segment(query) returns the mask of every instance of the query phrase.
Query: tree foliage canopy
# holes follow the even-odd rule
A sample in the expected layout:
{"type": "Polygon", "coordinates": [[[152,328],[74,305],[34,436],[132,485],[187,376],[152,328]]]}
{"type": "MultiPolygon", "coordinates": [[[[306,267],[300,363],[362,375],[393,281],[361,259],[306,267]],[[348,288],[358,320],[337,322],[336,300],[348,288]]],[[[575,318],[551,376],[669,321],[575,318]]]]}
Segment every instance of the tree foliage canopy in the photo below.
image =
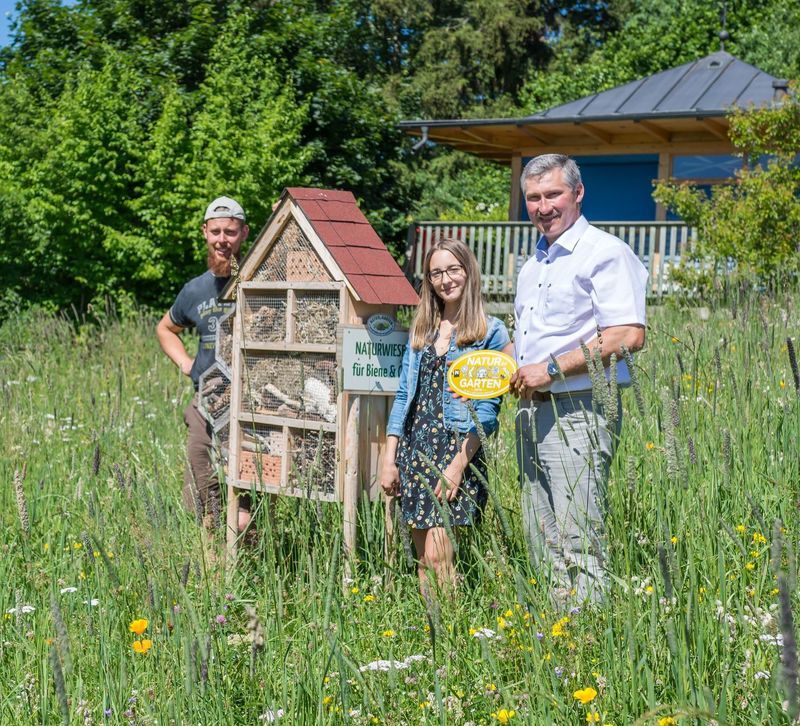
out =
{"type": "MultiPolygon", "coordinates": [[[[65,7],[57,0],[21,0],[13,43],[0,53],[0,283],[9,300],[22,298],[62,307],[108,295],[154,305],[165,305],[182,281],[202,269],[201,213],[209,198],[224,193],[240,198],[256,229],[266,220],[272,203],[285,185],[305,184],[352,189],[383,238],[400,250],[408,222],[415,216],[497,218],[507,209],[509,170],[434,146],[415,154],[395,123],[402,118],[522,115],[700,56],[717,48],[718,8],[704,0],[603,0],[591,4],[568,0],[280,0],[246,3],[236,0],[87,0],[65,7]]],[[[730,50],[778,75],[796,75],[800,48],[797,4],[784,0],[747,0],[729,4],[730,50]]]]}
{"type": "Polygon", "coordinates": [[[674,210],[689,224],[697,228],[697,242],[688,267],[678,272],[678,280],[688,286],[704,290],[714,284],[714,271],[721,269],[727,272],[730,264],[735,262],[737,275],[763,280],[781,274],[796,274],[800,265],[800,166],[796,163],[800,143],[800,101],[794,88],[779,107],[737,112],[731,116],[731,138],[739,152],[749,161],[739,172],[735,183],[716,186],[709,196],[694,187],[673,183],[659,183],[655,193],[656,199],[674,210]],[[711,268],[695,265],[708,261],[712,263],[711,268]]]}

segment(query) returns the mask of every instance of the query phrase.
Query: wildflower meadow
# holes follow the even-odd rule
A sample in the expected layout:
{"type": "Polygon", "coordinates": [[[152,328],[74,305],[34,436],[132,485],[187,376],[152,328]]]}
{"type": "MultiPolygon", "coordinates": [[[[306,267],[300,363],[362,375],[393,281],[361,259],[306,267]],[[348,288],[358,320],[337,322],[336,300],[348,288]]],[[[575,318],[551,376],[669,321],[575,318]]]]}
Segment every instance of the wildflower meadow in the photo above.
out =
{"type": "Polygon", "coordinates": [[[650,308],[647,346],[636,358],[637,387],[623,392],[624,424],[607,491],[607,536],[612,587],[603,607],[553,606],[543,574],[529,564],[522,533],[513,432],[514,401],[504,403],[500,434],[491,442],[491,498],[482,527],[458,539],[459,591],[425,607],[403,537],[386,561],[382,502],[360,505],[358,556],[344,585],[340,505],[280,498],[271,517],[262,501],[255,514],[258,542],[241,548],[237,569],[227,576],[206,555],[213,544],[180,502],[184,449],[183,409],[192,390],[157,347],[150,317],[98,314],[89,321],[30,310],[0,327],[0,474],[0,582],[0,723],[307,724],[767,724],[792,722],[798,716],[798,666],[795,634],[800,418],[796,357],[800,295],[793,289],[768,294],[738,291],[706,309],[669,302],[650,308]]]}

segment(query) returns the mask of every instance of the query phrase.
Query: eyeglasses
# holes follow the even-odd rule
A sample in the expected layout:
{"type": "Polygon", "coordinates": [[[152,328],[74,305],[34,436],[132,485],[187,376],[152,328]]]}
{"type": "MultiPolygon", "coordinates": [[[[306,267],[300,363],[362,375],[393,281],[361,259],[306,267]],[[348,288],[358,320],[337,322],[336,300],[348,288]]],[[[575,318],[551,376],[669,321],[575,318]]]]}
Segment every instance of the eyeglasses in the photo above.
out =
{"type": "Polygon", "coordinates": [[[429,271],[427,276],[430,282],[439,282],[445,273],[451,280],[462,277],[464,273],[464,267],[461,265],[453,265],[443,269],[436,269],[429,271]]]}

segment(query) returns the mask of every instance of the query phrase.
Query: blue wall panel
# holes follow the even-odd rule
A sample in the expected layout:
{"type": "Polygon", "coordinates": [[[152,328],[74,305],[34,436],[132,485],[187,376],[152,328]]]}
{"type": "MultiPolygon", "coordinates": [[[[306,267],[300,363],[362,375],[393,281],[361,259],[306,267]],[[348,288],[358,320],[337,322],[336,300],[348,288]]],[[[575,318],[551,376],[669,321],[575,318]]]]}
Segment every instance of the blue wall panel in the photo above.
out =
{"type": "MultiPolygon", "coordinates": [[[[652,198],[653,181],[658,175],[658,155],[647,155],[601,156],[574,157],[580,168],[586,190],[582,210],[589,221],[649,221],[655,219],[655,203],[652,198]]],[[[523,198],[518,219],[528,220],[523,198]]],[[[523,158],[522,163],[523,167],[531,159],[523,158]]]]}

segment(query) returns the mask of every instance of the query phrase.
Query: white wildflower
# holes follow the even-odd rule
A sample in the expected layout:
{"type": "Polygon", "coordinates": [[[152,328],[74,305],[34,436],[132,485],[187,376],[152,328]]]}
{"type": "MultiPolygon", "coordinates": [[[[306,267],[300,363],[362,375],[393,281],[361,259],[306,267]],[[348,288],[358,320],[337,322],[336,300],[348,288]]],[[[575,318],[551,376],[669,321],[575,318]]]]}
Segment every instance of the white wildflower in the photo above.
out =
{"type": "Polygon", "coordinates": [[[484,639],[500,639],[500,636],[494,631],[488,628],[482,628],[475,630],[472,634],[473,638],[484,639]]]}
{"type": "Polygon", "coordinates": [[[73,593],[77,592],[78,588],[73,586],[68,586],[60,589],[60,594],[66,594],[73,593]]]}
{"type": "MultiPolygon", "coordinates": [[[[22,605],[19,609],[20,614],[29,614],[35,612],[35,607],[31,605],[22,605]]],[[[7,614],[11,614],[12,615],[17,613],[18,611],[17,607],[13,607],[7,610],[7,614]]]]}

